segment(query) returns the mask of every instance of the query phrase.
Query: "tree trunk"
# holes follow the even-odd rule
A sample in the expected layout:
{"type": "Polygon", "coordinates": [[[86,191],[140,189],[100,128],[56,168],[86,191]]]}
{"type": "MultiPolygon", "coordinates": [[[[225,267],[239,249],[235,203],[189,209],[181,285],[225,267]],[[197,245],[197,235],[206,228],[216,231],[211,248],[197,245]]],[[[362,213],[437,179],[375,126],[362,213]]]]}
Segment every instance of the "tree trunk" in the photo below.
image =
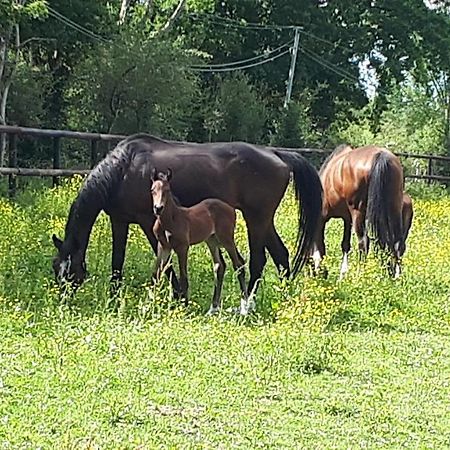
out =
{"type": "Polygon", "coordinates": [[[183,11],[186,5],[187,1],[188,0],[180,0],[178,4],[173,13],[165,24],[160,31],[160,33],[166,33],[170,31],[173,27],[177,19],[179,18],[183,11]]]}
{"type": "MultiPolygon", "coordinates": [[[[0,124],[5,125],[7,124],[7,103],[9,92],[18,60],[20,49],[20,31],[19,24],[15,24],[6,34],[7,35],[0,38],[0,124]],[[14,55],[14,59],[8,63],[8,45],[11,34],[13,28],[15,32],[14,55]]],[[[6,157],[6,150],[7,142],[6,135],[2,134],[0,141],[0,166],[4,166],[6,157]]]]}
{"type": "Polygon", "coordinates": [[[122,0],[121,5],[121,7],[119,15],[119,24],[123,24],[125,21],[126,16],[128,8],[129,8],[131,0],[122,0]]]}

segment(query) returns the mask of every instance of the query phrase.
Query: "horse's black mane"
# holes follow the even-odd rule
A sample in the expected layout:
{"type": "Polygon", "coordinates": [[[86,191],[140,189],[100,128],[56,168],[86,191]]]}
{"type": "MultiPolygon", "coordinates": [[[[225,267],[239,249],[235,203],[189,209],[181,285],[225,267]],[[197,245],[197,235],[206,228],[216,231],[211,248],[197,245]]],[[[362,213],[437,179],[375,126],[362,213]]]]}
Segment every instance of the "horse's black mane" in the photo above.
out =
{"type": "Polygon", "coordinates": [[[347,144],[341,144],[333,150],[333,152],[329,154],[321,166],[319,171],[319,175],[321,175],[331,159],[342,152],[344,150],[350,146],[347,144]]]}
{"type": "Polygon", "coordinates": [[[76,199],[71,206],[68,220],[66,226],[65,232],[66,236],[70,235],[74,228],[78,226],[78,221],[81,214],[86,218],[86,224],[90,221],[94,221],[101,209],[105,208],[113,196],[124,175],[130,164],[133,153],[133,146],[127,145],[131,137],[135,138],[137,136],[132,136],[122,141],[101,161],[96,165],[86,179],[76,199]]]}

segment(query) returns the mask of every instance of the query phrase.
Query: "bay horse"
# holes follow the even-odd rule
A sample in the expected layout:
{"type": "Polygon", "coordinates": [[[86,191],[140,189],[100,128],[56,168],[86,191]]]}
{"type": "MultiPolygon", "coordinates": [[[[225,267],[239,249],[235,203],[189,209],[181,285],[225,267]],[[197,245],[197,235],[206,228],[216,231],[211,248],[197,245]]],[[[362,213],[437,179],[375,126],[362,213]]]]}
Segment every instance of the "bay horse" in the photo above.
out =
{"type": "Polygon", "coordinates": [[[346,144],[336,148],[323,164],[319,172],[324,191],[322,218],[317,231],[313,254],[314,267],[317,272],[325,250],[324,233],[326,224],[330,218],[342,218],[344,222],[344,231],[341,245],[343,256],[340,272],[341,279],[348,270],[348,254],[350,250],[352,225],[358,238],[360,258],[364,258],[369,249],[369,234],[372,233],[376,248],[388,251],[391,257],[389,264],[391,274],[398,278],[401,271],[401,258],[405,251],[405,243],[411,225],[413,212],[411,198],[403,192],[404,186],[403,169],[398,157],[387,149],[371,145],[354,149],[346,144]]]}
{"type": "Polygon", "coordinates": [[[172,249],[178,255],[180,294],[187,304],[188,296],[187,260],[189,247],[205,241],[211,253],[214,267],[215,283],[213,298],[208,314],[213,314],[219,312],[221,305],[221,293],[226,265],[221,252],[221,247],[225,248],[231,259],[233,267],[237,274],[242,294],[240,313],[245,316],[254,307],[247,304],[247,293],[245,281],[244,260],[237,250],[234,239],[236,212],[230,205],[218,199],[206,199],[188,209],[178,205],[171,192],[170,181],[172,177],[172,172],[169,168],[166,172],[159,172],[154,167],[151,178],[152,182],[151,191],[153,202],[153,208],[156,219],[153,230],[158,241],[157,258],[153,278],[159,280],[169,260],[172,249]]]}
{"type": "MultiPolygon", "coordinates": [[[[170,167],[175,171],[170,187],[182,206],[189,207],[207,198],[217,198],[242,211],[247,226],[250,254],[250,278],[248,288],[251,292],[262,275],[266,260],[265,249],[269,251],[280,273],[296,275],[308,259],[313,244],[316,228],[321,215],[322,189],[318,174],[312,165],[299,154],[276,148],[258,146],[240,142],[198,144],[163,140],[146,134],[135,134],[121,141],[89,174],[71,207],[65,229],[64,241],[53,235],[53,242],[57,249],[57,254],[53,261],[53,267],[57,280],[80,284],[86,277],[85,255],[92,227],[100,211],[104,210],[110,216],[113,243],[112,254],[112,282],[121,281],[128,232],[130,223],[139,223],[153,249],[157,252],[157,241],[153,232],[154,216],[151,196],[147,194],[150,188],[150,175],[153,168],[158,167],[161,171],[170,167]],[[296,247],[291,273],[288,252],[274,226],[274,214],[288,186],[291,172],[299,208],[296,247]]],[[[167,272],[171,279],[175,294],[179,291],[177,280],[171,268],[167,272]]]]}

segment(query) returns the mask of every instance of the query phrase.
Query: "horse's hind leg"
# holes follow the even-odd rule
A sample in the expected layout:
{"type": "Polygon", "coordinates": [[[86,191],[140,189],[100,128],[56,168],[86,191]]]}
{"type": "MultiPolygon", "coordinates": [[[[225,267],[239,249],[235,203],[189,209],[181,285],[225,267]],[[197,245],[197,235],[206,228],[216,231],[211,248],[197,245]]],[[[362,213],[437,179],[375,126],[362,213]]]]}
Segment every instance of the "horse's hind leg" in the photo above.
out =
{"type": "Polygon", "coordinates": [[[207,244],[212,256],[214,268],[214,275],[215,281],[213,299],[210,307],[207,314],[210,315],[217,313],[221,307],[221,296],[224,276],[226,265],[221,252],[217,239],[213,236],[206,241],[207,244]]]}
{"type": "MultiPolygon", "coordinates": [[[[265,244],[267,229],[267,218],[266,220],[258,215],[244,213],[247,225],[250,254],[250,278],[248,286],[248,293],[251,294],[256,292],[257,284],[261,279],[263,270],[266,263],[265,244]]],[[[254,302],[247,302],[247,313],[254,309],[254,302]]],[[[241,307],[241,313],[245,313],[245,311],[241,307]]]]}
{"type": "Polygon", "coordinates": [[[272,222],[268,231],[266,241],[266,246],[280,274],[281,275],[289,277],[290,273],[289,258],[288,250],[282,241],[274,226],[273,222],[272,222]]]}
{"type": "Polygon", "coordinates": [[[350,251],[351,245],[351,220],[348,218],[344,218],[344,229],[343,238],[341,243],[341,247],[343,255],[340,272],[340,279],[342,279],[348,271],[348,255],[350,251]]]}

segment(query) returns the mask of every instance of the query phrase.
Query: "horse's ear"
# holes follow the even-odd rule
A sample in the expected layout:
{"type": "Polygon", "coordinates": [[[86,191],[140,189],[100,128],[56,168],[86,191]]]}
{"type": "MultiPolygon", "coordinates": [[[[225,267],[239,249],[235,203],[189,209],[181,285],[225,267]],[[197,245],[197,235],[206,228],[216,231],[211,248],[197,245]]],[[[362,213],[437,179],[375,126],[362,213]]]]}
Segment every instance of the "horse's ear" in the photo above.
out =
{"type": "Polygon", "coordinates": [[[61,249],[63,242],[62,240],[58,238],[54,233],[52,236],[52,239],[55,246],[58,250],[59,251],[61,249]]]}
{"type": "Polygon", "coordinates": [[[158,172],[156,168],[153,168],[151,172],[151,181],[154,182],[158,179],[158,172]]]}
{"type": "Polygon", "coordinates": [[[172,177],[172,171],[169,167],[167,170],[166,177],[167,181],[170,181],[172,177]]]}

